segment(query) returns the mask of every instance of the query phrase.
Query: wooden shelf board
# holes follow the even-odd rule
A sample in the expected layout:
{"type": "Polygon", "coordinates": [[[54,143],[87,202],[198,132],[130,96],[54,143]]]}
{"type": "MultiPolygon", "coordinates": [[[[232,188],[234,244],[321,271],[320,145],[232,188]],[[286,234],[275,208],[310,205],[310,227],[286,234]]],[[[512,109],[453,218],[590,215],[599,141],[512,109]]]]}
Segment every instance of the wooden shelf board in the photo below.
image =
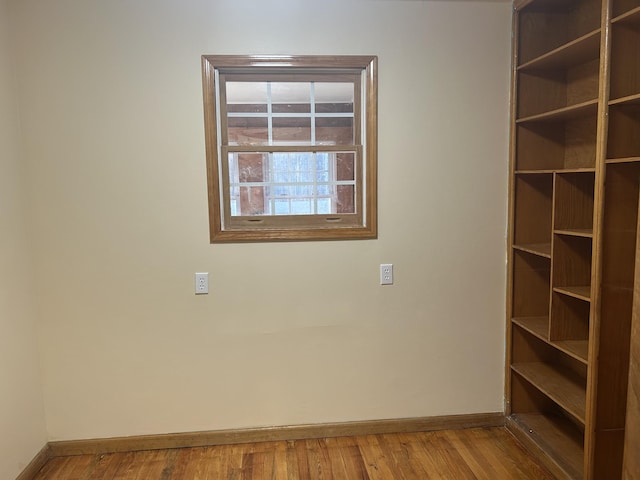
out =
{"type": "Polygon", "coordinates": [[[635,105],[640,104],[640,93],[636,93],[638,94],[629,95],[624,97],[617,98],[609,101],[609,106],[625,104],[631,105],[633,104],[635,105]]]}
{"type": "Polygon", "coordinates": [[[575,359],[583,363],[588,364],[588,340],[559,340],[557,341],[552,341],[551,344],[556,347],[560,350],[568,354],[575,359]]]}
{"type": "Polygon", "coordinates": [[[622,23],[636,25],[640,25],[640,6],[633,9],[612,19],[612,23],[622,23]]]}
{"type": "Polygon", "coordinates": [[[591,286],[564,286],[562,287],[554,287],[553,289],[555,292],[570,296],[578,299],[590,302],[591,301],[590,294],[591,286]]]}
{"type": "Polygon", "coordinates": [[[562,108],[523,118],[517,119],[516,122],[518,124],[528,122],[547,122],[564,120],[588,116],[590,114],[596,115],[597,111],[597,99],[593,99],[588,101],[562,108]]]}
{"type": "Polygon", "coordinates": [[[558,229],[553,232],[561,235],[572,236],[582,237],[589,238],[593,237],[593,229],[558,229]]]}
{"type": "Polygon", "coordinates": [[[609,158],[604,161],[608,164],[625,163],[633,163],[640,162],[640,157],[627,157],[623,158],[609,158]]]}
{"type": "Polygon", "coordinates": [[[553,174],[555,170],[547,169],[542,169],[538,170],[516,170],[515,173],[517,175],[526,175],[553,174]]]}
{"type": "Polygon", "coordinates": [[[573,340],[549,341],[549,318],[540,316],[538,317],[513,317],[512,322],[551,346],[559,350],[584,364],[588,362],[588,340],[573,340]]]}
{"type": "Polygon", "coordinates": [[[523,169],[514,171],[516,175],[525,175],[542,174],[565,173],[595,173],[595,168],[589,167],[587,168],[581,168],[559,169],[552,169],[530,170],[525,170],[523,169]]]}
{"type": "Polygon", "coordinates": [[[596,59],[599,55],[600,39],[600,28],[594,31],[553,50],[519,66],[518,70],[550,69],[578,65],[587,61],[596,59]]]}
{"type": "Polygon", "coordinates": [[[514,249],[526,252],[535,255],[547,258],[551,258],[551,243],[540,243],[538,244],[523,244],[513,245],[514,249]]]}
{"type": "Polygon", "coordinates": [[[514,324],[518,325],[543,341],[548,342],[549,336],[548,329],[549,331],[549,320],[548,316],[540,316],[536,317],[514,317],[512,320],[514,324]]]}
{"type": "Polygon", "coordinates": [[[586,400],[586,388],[573,372],[558,366],[551,366],[545,363],[539,362],[532,362],[530,363],[517,363],[512,365],[511,369],[525,379],[558,405],[584,425],[585,420],[586,400]]]}
{"type": "Polygon", "coordinates": [[[584,455],[582,434],[565,419],[556,416],[539,414],[528,414],[518,413],[510,416],[507,423],[508,427],[516,427],[521,435],[515,435],[519,437],[524,434],[525,439],[531,441],[545,453],[570,478],[583,478],[583,463],[584,455]]]}

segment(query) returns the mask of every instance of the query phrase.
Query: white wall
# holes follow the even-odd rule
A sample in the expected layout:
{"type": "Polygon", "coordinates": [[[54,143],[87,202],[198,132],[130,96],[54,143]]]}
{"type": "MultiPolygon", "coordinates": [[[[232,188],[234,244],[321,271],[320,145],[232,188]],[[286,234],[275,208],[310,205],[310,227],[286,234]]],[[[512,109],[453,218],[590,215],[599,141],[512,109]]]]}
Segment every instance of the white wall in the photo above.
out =
{"type": "Polygon", "coordinates": [[[262,426],[503,411],[503,384],[510,9],[509,3],[330,0],[115,0],[96,2],[77,0],[14,0],[11,5],[26,160],[37,280],[40,291],[44,388],[49,437],[54,440],[262,426]],[[379,240],[210,246],[208,239],[200,54],[377,54],[379,58],[379,240]],[[211,294],[196,297],[192,291],[195,271],[210,271],[211,294]],[[378,263],[395,263],[396,286],[378,286],[378,263]]]}
{"type": "Polygon", "coordinates": [[[14,70],[11,62],[6,7],[6,2],[2,0],[0,4],[0,433],[0,479],[11,479],[17,476],[45,444],[47,440],[36,330],[36,299],[32,290],[33,270],[28,246],[29,242],[25,222],[24,188],[23,173],[20,161],[18,112],[13,83],[14,70]]]}

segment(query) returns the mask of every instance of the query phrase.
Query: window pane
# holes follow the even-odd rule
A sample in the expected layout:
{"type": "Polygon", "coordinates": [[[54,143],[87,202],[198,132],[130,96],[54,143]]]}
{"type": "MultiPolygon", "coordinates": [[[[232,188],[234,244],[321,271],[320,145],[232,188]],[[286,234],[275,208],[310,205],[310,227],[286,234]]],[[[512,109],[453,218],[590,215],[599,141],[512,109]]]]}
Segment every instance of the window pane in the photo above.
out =
{"type": "Polygon", "coordinates": [[[317,204],[318,214],[328,214],[335,213],[331,211],[331,199],[327,198],[321,198],[317,200],[317,204]]]}
{"type": "Polygon", "coordinates": [[[260,112],[267,113],[267,82],[226,82],[227,112],[252,112],[256,113],[260,112]]]}
{"type": "Polygon", "coordinates": [[[353,117],[320,117],[316,119],[316,143],[319,144],[344,145],[353,144],[354,140],[353,117]]]}
{"type": "Polygon", "coordinates": [[[266,159],[264,154],[237,154],[238,168],[238,179],[240,183],[257,182],[262,182],[264,179],[264,169],[266,165],[266,159]]]}
{"type": "Polygon", "coordinates": [[[317,194],[320,196],[326,196],[330,195],[331,191],[331,189],[329,185],[317,185],[317,194]]]}
{"type": "Polygon", "coordinates": [[[239,198],[239,202],[240,206],[238,214],[243,216],[262,215],[266,214],[265,209],[264,187],[245,187],[241,186],[239,189],[240,193],[239,198]]]}
{"type": "Polygon", "coordinates": [[[272,113],[310,113],[310,98],[311,84],[308,82],[271,82],[272,113]]]}
{"type": "MultiPolygon", "coordinates": [[[[346,111],[353,112],[354,94],[354,84],[350,82],[317,82],[314,84],[315,102],[317,104],[335,104],[350,105],[351,109],[346,111]]],[[[318,111],[318,105],[316,105],[316,111],[318,111]]],[[[333,112],[337,110],[329,110],[333,112]]]]}
{"type": "Polygon", "coordinates": [[[290,214],[290,202],[288,199],[282,200],[284,199],[278,199],[274,201],[275,207],[275,214],[278,215],[286,215],[290,214]]]}
{"type": "Polygon", "coordinates": [[[329,180],[329,172],[327,171],[317,171],[316,174],[316,181],[319,182],[328,182],[329,180]]]}
{"type": "Polygon", "coordinates": [[[274,145],[285,143],[310,144],[311,140],[311,119],[302,117],[275,117],[273,121],[272,137],[274,145]]]}
{"type": "Polygon", "coordinates": [[[307,199],[308,200],[298,199],[291,201],[291,214],[314,214],[311,200],[307,199]]]}
{"type": "Polygon", "coordinates": [[[343,214],[351,213],[355,213],[355,189],[353,185],[337,185],[337,196],[336,213],[343,214]]]}
{"type": "Polygon", "coordinates": [[[268,119],[265,117],[228,117],[228,141],[229,145],[265,145],[268,141],[268,119]]]}
{"type": "Polygon", "coordinates": [[[336,155],[336,180],[340,181],[344,181],[355,180],[355,154],[342,152],[336,155]]]}

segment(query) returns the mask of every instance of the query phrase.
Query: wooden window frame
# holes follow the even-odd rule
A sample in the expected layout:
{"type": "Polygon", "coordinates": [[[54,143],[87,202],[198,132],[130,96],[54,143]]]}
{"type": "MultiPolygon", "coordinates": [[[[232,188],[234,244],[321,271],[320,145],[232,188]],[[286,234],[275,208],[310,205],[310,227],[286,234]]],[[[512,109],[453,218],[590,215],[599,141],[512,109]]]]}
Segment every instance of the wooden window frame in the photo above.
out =
{"type": "Polygon", "coordinates": [[[210,243],[309,240],[369,239],[377,237],[377,56],[264,56],[202,55],[204,112],[210,235],[210,243]],[[326,75],[335,79],[346,78],[357,75],[354,104],[354,140],[352,145],[299,145],[285,146],[263,145],[239,146],[229,145],[226,135],[226,101],[221,86],[226,76],[233,79],[238,75],[255,76],[256,80],[285,75],[303,82],[326,75]],[[230,216],[228,161],[224,161],[230,152],[257,153],[314,152],[348,152],[354,154],[356,166],[355,185],[355,214],[341,214],[230,216]]]}

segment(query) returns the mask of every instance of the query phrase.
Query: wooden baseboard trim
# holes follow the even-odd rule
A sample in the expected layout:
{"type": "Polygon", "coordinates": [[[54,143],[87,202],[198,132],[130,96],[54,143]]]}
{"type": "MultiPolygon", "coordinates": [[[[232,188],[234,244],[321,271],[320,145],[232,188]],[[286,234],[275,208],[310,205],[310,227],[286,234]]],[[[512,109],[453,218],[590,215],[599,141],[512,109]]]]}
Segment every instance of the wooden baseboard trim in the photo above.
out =
{"type": "Polygon", "coordinates": [[[305,439],[390,433],[406,433],[439,430],[505,426],[505,418],[502,412],[491,413],[381,420],[319,424],[228,430],[138,436],[85,440],[55,441],[49,443],[52,457],[120,452],[208,446],[217,445],[305,439]]]}
{"type": "Polygon", "coordinates": [[[18,476],[15,480],[31,480],[36,477],[36,476],[49,459],[52,458],[51,449],[47,443],[18,476]]]}

